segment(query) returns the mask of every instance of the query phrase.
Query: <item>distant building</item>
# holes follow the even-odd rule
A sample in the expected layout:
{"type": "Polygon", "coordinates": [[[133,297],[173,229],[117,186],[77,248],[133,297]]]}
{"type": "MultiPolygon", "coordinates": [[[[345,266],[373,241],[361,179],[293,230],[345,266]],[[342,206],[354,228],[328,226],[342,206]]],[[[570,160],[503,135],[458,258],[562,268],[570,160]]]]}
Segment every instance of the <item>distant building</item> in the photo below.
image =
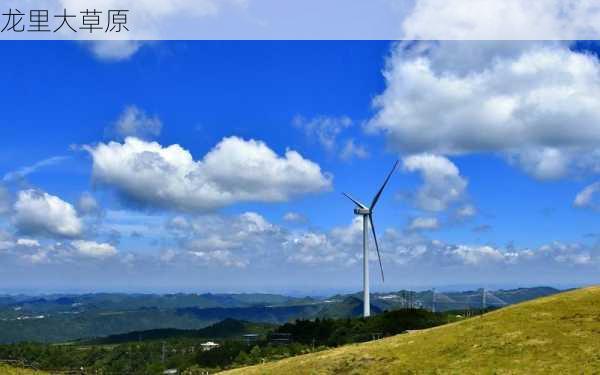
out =
{"type": "Polygon", "coordinates": [[[243,337],[244,341],[248,344],[255,342],[259,340],[260,336],[259,334],[245,334],[241,337],[243,337]]]}
{"type": "Polygon", "coordinates": [[[212,341],[210,341],[200,344],[202,351],[209,351],[216,348],[220,346],[219,344],[212,341]]]}

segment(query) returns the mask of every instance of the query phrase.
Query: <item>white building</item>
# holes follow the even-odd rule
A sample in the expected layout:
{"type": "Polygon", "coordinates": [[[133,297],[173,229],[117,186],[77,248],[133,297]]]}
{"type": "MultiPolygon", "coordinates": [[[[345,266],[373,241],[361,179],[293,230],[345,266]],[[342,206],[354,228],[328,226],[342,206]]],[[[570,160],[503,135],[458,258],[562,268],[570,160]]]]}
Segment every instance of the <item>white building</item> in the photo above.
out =
{"type": "Polygon", "coordinates": [[[211,350],[220,346],[219,344],[211,341],[210,341],[200,344],[202,348],[203,351],[207,351],[211,350]]]}

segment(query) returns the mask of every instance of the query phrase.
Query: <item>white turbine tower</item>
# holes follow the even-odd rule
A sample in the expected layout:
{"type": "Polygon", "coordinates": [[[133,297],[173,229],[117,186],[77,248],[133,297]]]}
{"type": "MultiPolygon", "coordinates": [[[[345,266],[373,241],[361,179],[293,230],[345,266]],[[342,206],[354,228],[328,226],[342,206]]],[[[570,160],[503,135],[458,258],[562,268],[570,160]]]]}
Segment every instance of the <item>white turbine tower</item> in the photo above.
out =
{"type": "Polygon", "coordinates": [[[373,199],[370,206],[368,207],[350,196],[348,193],[342,193],[350,200],[355,203],[356,207],[353,212],[357,215],[361,215],[363,219],[363,316],[366,317],[370,316],[369,266],[368,261],[367,239],[368,225],[370,224],[378,256],[381,273],[382,281],[384,281],[384,276],[378,244],[372,216],[373,211],[385,187],[398,164],[397,160],[389,173],[383,184],[373,199]]]}

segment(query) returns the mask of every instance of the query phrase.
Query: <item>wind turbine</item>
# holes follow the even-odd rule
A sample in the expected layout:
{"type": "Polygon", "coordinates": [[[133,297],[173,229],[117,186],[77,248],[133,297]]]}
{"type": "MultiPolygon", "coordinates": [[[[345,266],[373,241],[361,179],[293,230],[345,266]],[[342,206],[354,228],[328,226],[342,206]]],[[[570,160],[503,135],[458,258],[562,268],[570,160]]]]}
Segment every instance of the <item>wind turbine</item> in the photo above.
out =
{"type": "Polygon", "coordinates": [[[373,211],[385,187],[396,168],[399,161],[396,161],[392,169],[387,176],[383,184],[373,199],[369,207],[363,204],[346,193],[342,193],[356,205],[354,212],[357,215],[361,215],[363,219],[363,316],[366,317],[370,316],[369,266],[368,262],[367,239],[367,235],[369,223],[371,228],[377,252],[381,273],[382,281],[385,281],[378,244],[372,216],[373,211]]]}

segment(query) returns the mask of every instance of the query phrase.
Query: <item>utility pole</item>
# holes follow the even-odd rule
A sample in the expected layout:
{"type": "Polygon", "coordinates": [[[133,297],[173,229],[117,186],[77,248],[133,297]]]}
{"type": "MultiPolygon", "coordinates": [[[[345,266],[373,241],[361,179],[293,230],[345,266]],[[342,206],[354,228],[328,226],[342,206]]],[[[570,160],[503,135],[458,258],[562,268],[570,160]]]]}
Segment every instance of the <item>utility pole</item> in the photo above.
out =
{"type": "Polygon", "coordinates": [[[435,305],[436,301],[435,296],[436,298],[436,291],[434,287],[432,290],[432,312],[435,313],[436,311],[435,305]]]}

